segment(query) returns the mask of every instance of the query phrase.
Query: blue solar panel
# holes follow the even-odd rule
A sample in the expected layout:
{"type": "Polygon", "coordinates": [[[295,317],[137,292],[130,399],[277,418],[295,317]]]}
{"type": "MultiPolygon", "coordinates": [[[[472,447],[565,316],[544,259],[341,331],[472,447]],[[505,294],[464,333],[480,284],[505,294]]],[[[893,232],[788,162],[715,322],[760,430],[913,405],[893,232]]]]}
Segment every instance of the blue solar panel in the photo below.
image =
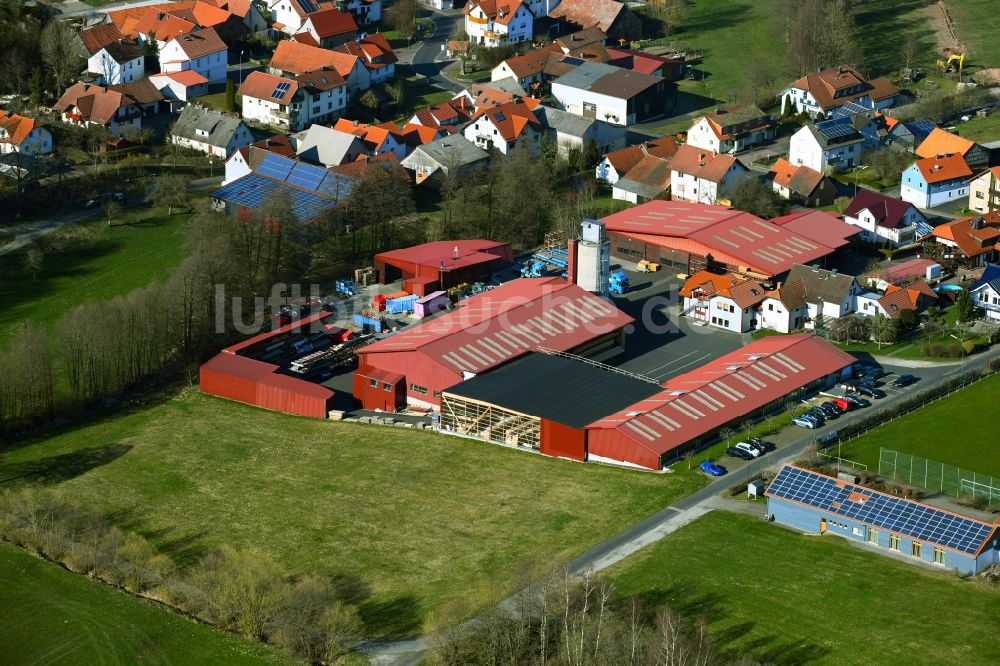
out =
{"type": "Polygon", "coordinates": [[[279,180],[285,180],[295,165],[296,161],[273,153],[269,153],[263,157],[261,162],[255,170],[259,174],[279,180]]]}
{"type": "Polygon", "coordinates": [[[851,124],[849,118],[844,117],[820,122],[816,126],[817,130],[822,134],[829,139],[845,139],[852,138],[858,134],[851,124]]]}
{"type": "Polygon", "coordinates": [[[966,553],[975,554],[994,530],[992,525],[953,514],[919,503],[879,493],[864,487],[842,482],[817,473],[785,466],[767,489],[768,495],[809,505],[829,513],[842,516],[926,542],[945,546],[966,553]]]}
{"type": "Polygon", "coordinates": [[[854,115],[871,111],[871,109],[856,102],[847,102],[832,113],[834,119],[843,118],[848,118],[854,115]]]}
{"type": "Polygon", "coordinates": [[[300,162],[296,164],[288,176],[287,181],[291,184],[312,191],[316,190],[322,182],[327,173],[326,169],[300,162]]]}
{"type": "Polygon", "coordinates": [[[905,126],[915,138],[921,141],[927,137],[937,126],[936,124],[929,120],[919,120],[914,122],[904,123],[905,126]]]}
{"type": "Polygon", "coordinates": [[[318,193],[323,194],[337,201],[342,201],[349,196],[355,185],[356,181],[340,174],[328,172],[323,181],[317,189],[318,193]]]}

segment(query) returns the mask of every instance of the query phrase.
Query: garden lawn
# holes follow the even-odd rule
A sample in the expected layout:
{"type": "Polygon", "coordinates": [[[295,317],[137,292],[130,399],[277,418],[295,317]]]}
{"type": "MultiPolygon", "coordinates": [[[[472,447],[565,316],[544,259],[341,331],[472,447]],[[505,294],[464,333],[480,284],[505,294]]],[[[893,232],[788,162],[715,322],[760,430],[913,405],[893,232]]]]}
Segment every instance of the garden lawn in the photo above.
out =
{"type": "Polygon", "coordinates": [[[441,605],[460,601],[470,612],[502,597],[513,570],[528,561],[551,567],[704,485],[704,476],[692,471],[665,475],[568,462],[471,440],[406,429],[317,421],[269,412],[199,394],[192,388],[155,405],[120,413],[18,445],[6,452],[0,469],[0,485],[39,484],[60,487],[73,500],[116,512],[123,527],[140,531],[181,561],[194,559],[207,548],[223,544],[255,549],[277,560],[290,573],[315,572],[339,575],[356,589],[369,638],[416,634],[441,605]]]}
{"type": "Polygon", "coordinates": [[[692,621],[703,618],[718,649],[727,657],[749,655],[759,663],[797,664],[996,664],[1000,656],[994,635],[986,629],[1000,611],[1000,589],[978,582],[961,580],[946,572],[934,572],[853,546],[841,538],[806,536],[746,515],[715,510],[605,572],[622,594],[638,594],[649,610],[666,604],[692,621]]]}
{"type": "Polygon", "coordinates": [[[45,242],[56,248],[46,253],[40,270],[34,279],[25,266],[26,247],[0,256],[0,347],[4,343],[19,322],[51,323],[66,311],[88,300],[104,300],[125,294],[154,280],[163,279],[183,258],[183,237],[181,230],[189,216],[184,212],[168,216],[165,209],[129,209],[112,228],[107,226],[106,220],[98,218],[91,222],[69,225],[45,237],[45,242]]]}
{"type": "MultiPolygon", "coordinates": [[[[844,445],[840,454],[844,458],[864,463],[877,472],[881,447],[941,462],[968,470],[1000,477],[1000,447],[996,446],[997,433],[996,420],[990,416],[996,409],[996,397],[1000,391],[1000,375],[993,375],[970,387],[920,409],[844,445]]],[[[918,368],[913,374],[920,375],[918,368]]],[[[920,382],[914,385],[919,390],[920,382]]]]}
{"type": "Polygon", "coordinates": [[[404,97],[398,109],[398,121],[404,123],[410,119],[416,111],[429,106],[433,106],[451,99],[453,95],[447,91],[443,91],[423,81],[417,80],[406,80],[404,84],[404,97]]]}
{"type": "Polygon", "coordinates": [[[191,621],[146,601],[129,595],[40,559],[5,543],[0,543],[0,608],[5,609],[0,627],[0,651],[6,664],[38,664],[55,665],[100,664],[107,666],[149,663],[164,665],[201,664],[294,664],[298,662],[277,651],[191,621]]]}

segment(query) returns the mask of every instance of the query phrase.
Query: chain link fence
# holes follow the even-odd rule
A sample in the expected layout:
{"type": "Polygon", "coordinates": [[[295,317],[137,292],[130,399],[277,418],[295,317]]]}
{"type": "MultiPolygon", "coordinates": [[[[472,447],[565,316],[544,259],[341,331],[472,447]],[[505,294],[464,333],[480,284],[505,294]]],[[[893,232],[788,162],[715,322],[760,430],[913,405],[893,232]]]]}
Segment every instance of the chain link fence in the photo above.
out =
{"type": "Polygon", "coordinates": [[[955,497],[974,496],[977,500],[984,501],[991,507],[994,499],[1000,500],[1000,481],[994,477],[924,458],[880,447],[878,474],[884,478],[941,492],[955,497]]]}

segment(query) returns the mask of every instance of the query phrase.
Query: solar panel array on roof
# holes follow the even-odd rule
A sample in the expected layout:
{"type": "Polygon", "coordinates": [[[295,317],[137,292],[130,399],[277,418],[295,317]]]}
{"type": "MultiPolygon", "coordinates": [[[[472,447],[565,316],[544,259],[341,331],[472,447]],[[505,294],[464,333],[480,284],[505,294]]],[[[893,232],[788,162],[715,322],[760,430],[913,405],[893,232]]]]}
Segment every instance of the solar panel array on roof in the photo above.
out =
{"type": "Polygon", "coordinates": [[[767,489],[768,495],[797,502],[909,537],[969,554],[976,554],[995,529],[992,525],[946,512],[927,505],[895,497],[860,486],[842,482],[824,475],[790,466],[785,466],[767,489]]]}
{"type": "Polygon", "coordinates": [[[838,118],[821,122],[816,125],[817,130],[827,138],[831,140],[840,139],[848,139],[859,133],[850,125],[848,118],[838,118]]]}
{"type": "Polygon", "coordinates": [[[851,116],[871,111],[871,109],[856,102],[851,101],[846,103],[842,106],[834,110],[832,116],[834,118],[850,117],[851,116]]]}
{"type": "Polygon", "coordinates": [[[291,160],[275,154],[271,153],[265,155],[255,171],[262,175],[279,180],[285,180],[288,176],[296,164],[294,160],[291,160]]]}
{"type": "Polygon", "coordinates": [[[308,14],[313,13],[318,11],[317,5],[311,0],[295,0],[304,12],[308,14]]]}
{"type": "Polygon", "coordinates": [[[279,100],[283,99],[290,86],[290,82],[279,82],[276,86],[275,90],[272,92],[271,97],[279,100]]]}
{"type": "Polygon", "coordinates": [[[306,189],[315,191],[322,182],[328,172],[324,169],[320,167],[299,162],[295,165],[287,177],[289,183],[306,189]]]}

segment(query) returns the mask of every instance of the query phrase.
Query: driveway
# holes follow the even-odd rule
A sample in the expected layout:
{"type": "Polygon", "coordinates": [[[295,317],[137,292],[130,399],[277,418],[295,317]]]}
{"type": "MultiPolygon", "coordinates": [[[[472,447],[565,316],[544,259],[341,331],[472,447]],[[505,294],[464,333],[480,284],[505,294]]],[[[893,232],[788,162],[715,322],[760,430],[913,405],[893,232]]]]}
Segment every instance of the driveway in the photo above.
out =
{"type": "Polygon", "coordinates": [[[432,9],[430,17],[434,25],[433,34],[424,40],[412,57],[411,66],[414,72],[426,77],[429,84],[447,91],[458,92],[464,89],[465,85],[444,75],[442,70],[453,60],[447,58],[445,49],[448,41],[454,33],[456,27],[463,18],[463,9],[440,11],[432,9]]]}

